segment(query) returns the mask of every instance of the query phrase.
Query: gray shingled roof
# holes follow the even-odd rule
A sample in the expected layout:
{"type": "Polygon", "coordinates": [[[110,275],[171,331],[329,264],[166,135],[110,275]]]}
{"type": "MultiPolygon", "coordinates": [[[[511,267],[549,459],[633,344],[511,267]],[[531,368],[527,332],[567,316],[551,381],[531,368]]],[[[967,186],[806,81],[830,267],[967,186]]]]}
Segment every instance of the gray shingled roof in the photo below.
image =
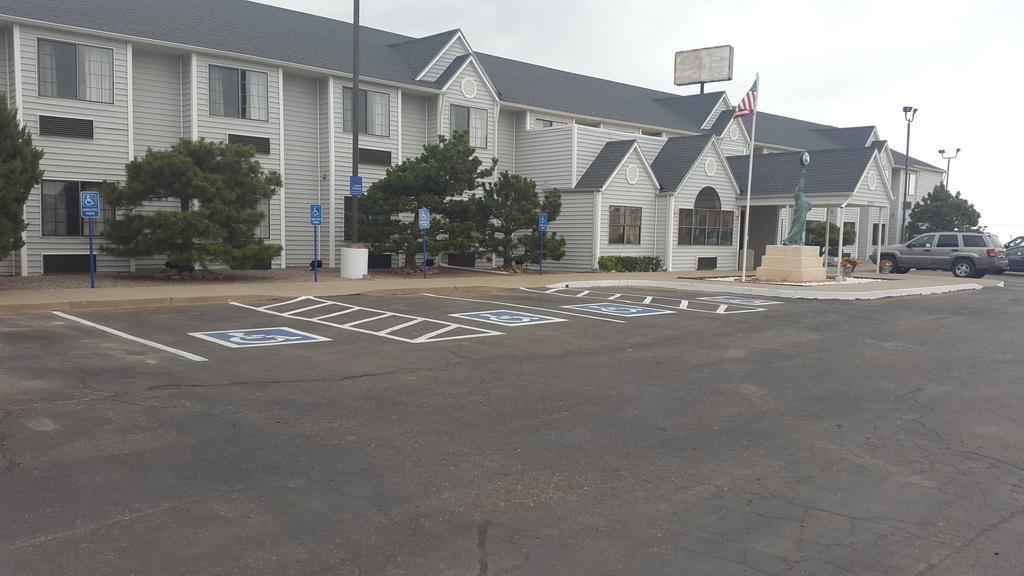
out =
{"type": "MultiPolygon", "coordinates": [[[[836,143],[817,131],[835,129],[835,127],[796,119],[764,112],[758,111],[755,140],[759,143],[771,144],[804,150],[819,150],[837,148],[836,143]]],[[[752,131],[752,115],[741,118],[748,133],[752,131]]]]}
{"type": "Polygon", "coordinates": [[[875,131],[875,126],[862,126],[860,127],[853,127],[824,129],[816,130],[817,133],[836,143],[836,147],[845,148],[854,148],[867,146],[869,140],[875,131]]]}
{"type": "MultiPolygon", "coordinates": [[[[824,194],[853,194],[876,151],[872,147],[864,147],[857,149],[837,149],[812,152],[805,183],[805,193],[809,196],[824,194]]],[[[800,159],[802,151],[754,155],[754,180],[751,196],[791,196],[795,191],[801,171],[800,159]]],[[[727,158],[730,167],[742,193],[746,193],[747,174],[749,158],[745,155],[727,158]]]]}
{"type": "Polygon", "coordinates": [[[653,171],[663,190],[672,192],[676,191],[691,168],[698,159],[715,135],[709,134],[669,138],[651,165],[653,171]]]}
{"type": "Polygon", "coordinates": [[[601,189],[614,174],[616,170],[637,143],[636,140],[622,140],[607,142],[600,152],[576,184],[575,189],[601,189]]]}
{"type": "Polygon", "coordinates": [[[473,56],[469,54],[465,54],[454,58],[450,64],[434,83],[438,88],[442,88],[459,70],[463,65],[467,61],[473,56]]]}
{"type": "Polygon", "coordinates": [[[727,128],[731,125],[735,112],[735,108],[730,108],[721,112],[710,129],[706,131],[717,136],[722,136],[727,128]]]}
{"type": "MultiPolygon", "coordinates": [[[[910,157],[910,164],[911,168],[921,169],[940,172],[945,172],[944,169],[934,166],[913,157],[910,157]]],[[[906,164],[906,156],[899,152],[890,148],[893,158],[895,168],[903,168],[906,164]]]]}
{"type": "Polygon", "coordinates": [[[723,92],[683,96],[567,72],[478,52],[478,58],[504,100],[507,102],[613,120],[618,120],[697,133],[723,96],[723,92]]]}
{"type": "MultiPolygon", "coordinates": [[[[250,56],[351,74],[353,24],[243,0],[0,0],[0,19],[4,15],[250,56]]],[[[477,53],[482,66],[504,101],[576,114],[697,133],[724,93],[683,96],[566,72],[504,58],[477,53]]],[[[361,31],[362,74],[370,78],[435,89],[435,83],[413,80],[420,71],[453,36],[455,29],[419,39],[363,26],[361,31]]]]}

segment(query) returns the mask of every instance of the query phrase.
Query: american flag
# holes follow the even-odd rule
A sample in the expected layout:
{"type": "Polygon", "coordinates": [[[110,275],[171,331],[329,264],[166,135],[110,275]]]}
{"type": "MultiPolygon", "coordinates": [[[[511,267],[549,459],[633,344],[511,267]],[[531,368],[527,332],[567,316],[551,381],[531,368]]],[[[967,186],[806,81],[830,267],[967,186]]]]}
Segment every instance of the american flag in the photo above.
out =
{"type": "Polygon", "coordinates": [[[753,114],[757,106],[758,88],[759,79],[755,79],[754,83],[738,105],[733,118],[739,118],[753,114]]]}

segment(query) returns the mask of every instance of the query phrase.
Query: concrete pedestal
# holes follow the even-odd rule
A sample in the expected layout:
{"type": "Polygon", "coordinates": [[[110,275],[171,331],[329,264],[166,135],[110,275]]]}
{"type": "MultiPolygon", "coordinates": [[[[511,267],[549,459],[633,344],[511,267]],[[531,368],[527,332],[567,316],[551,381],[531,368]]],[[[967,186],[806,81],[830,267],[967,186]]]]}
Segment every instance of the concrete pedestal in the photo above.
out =
{"type": "Polygon", "coordinates": [[[363,279],[367,277],[368,273],[368,249],[364,248],[340,247],[340,271],[342,279],[363,279]]]}
{"type": "Polygon", "coordinates": [[[766,254],[762,259],[761,265],[756,272],[757,279],[764,281],[787,282],[820,282],[826,280],[826,270],[823,266],[818,246],[795,246],[771,245],[766,247],[766,254]]]}

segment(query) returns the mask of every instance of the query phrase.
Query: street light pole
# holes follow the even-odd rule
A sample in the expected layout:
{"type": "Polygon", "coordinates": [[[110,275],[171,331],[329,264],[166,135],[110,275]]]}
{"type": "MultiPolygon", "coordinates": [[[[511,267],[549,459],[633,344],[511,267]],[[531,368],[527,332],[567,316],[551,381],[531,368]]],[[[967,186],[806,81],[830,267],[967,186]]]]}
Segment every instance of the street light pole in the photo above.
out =
{"type": "Polygon", "coordinates": [[[905,154],[904,179],[904,191],[900,208],[901,215],[900,224],[900,237],[902,242],[906,242],[906,206],[909,193],[909,158],[910,160],[909,150],[911,125],[918,109],[910,106],[904,106],[903,110],[907,124],[907,132],[905,154]]]}
{"type": "MultiPolygon", "coordinates": [[[[354,0],[353,35],[353,69],[352,108],[352,176],[359,176],[359,141],[361,101],[360,94],[360,63],[359,54],[360,0],[354,0]]],[[[352,213],[351,217],[352,227],[352,245],[356,246],[359,241],[359,196],[352,196],[352,213]]]]}
{"type": "Polygon", "coordinates": [[[949,184],[949,177],[951,164],[951,160],[957,158],[961,150],[960,148],[956,148],[955,153],[950,156],[946,156],[946,150],[940,150],[938,151],[941,157],[947,160],[947,168],[945,178],[945,188],[950,191],[949,184]]]}

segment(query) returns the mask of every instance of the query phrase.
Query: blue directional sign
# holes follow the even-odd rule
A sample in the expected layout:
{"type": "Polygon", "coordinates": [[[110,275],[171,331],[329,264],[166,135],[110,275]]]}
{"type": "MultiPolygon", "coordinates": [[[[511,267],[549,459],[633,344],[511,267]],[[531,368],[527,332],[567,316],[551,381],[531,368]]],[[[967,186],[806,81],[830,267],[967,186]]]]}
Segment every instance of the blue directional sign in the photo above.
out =
{"type": "Polygon", "coordinates": [[[100,217],[100,203],[99,192],[93,191],[83,191],[81,194],[81,217],[87,219],[95,219],[100,217]]]}
{"type": "Polygon", "coordinates": [[[350,176],[349,185],[349,191],[351,196],[356,197],[361,197],[363,194],[363,178],[360,176],[350,176]]]}
{"type": "Polygon", "coordinates": [[[546,232],[548,227],[549,218],[547,212],[541,212],[538,217],[539,231],[542,232],[546,232]]]}
{"type": "Polygon", "coordinates": [[[232,348],[245,348],[330,341],[331,339],[312,334],[285,327],[273,327],[271,328],[260,328],[190,333],[190,335],[210,341],[232,348]]]}
{"type": "Polygon", "coordinates": [[[311,204],[309,209],[310,221],[310,225],[315,226],[321,226],[323,222],[322,206],[319,204],[311,204]]]}
{"type": "Polygon", "coordinates": [[[597,303],[563,306],[563,308],[569,308],[584,311],[623,317],[635,317],[668,314],[674,313],[668,310],[623,303],[611,302],[597,302],[597,303]]]}
{"type": "Polygon", "coordinates": [[[530,313],[521,311],[499,310],[452,314],[450,316],[505,326],[520,326],[542,324],[556,322],[564,322],[564,319],[530,313]]]}
{"type": "Polygon", "coordinates": [[[418,211],[418,222],[420,231],[425,231],[429,229],[430,223],[430,213],[428,208],[420,208],[418,211]]]}

